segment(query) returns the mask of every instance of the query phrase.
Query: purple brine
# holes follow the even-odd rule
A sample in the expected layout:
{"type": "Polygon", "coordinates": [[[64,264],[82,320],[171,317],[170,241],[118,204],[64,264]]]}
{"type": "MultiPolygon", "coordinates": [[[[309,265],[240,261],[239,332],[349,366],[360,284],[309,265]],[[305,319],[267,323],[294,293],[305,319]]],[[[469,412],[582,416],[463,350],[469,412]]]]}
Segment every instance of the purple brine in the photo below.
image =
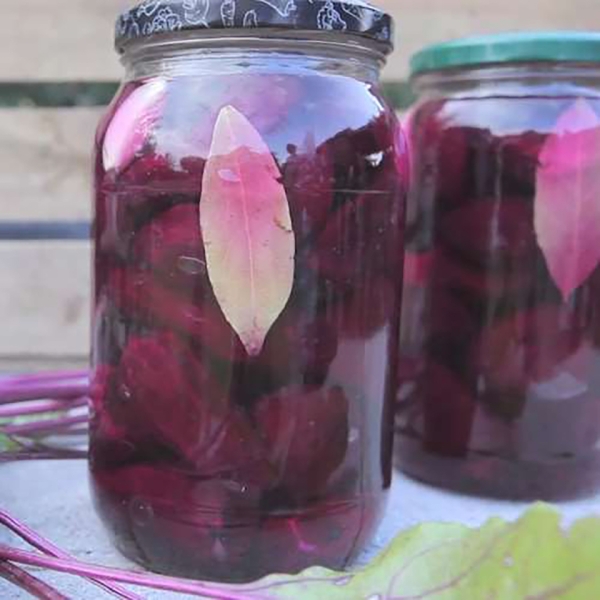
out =
{"type": "MultiPolygon", "coordinates": [[[[364,546],[381,518],[391,478],[392,408],[397,389],[397,342],[399,334],[405,184],[400,169],[406,157],[398,141],[398,122],[373,85],[348,76],[314,72],[295,57],[302,74],[280,66],[279,59],[256,53],[263,72],[252,75],[239,66],[233,74],[141,79],[122,88],[97,136],[95,227],[95,290],[91,446],[91,476],[97,506],[122,552],[150,569],[185,576],[246,582],[272,572],[297,572],[311,565],[345,568],[364,546]],[[257,130],[277,163],[290,212],[296,248],[293,285],[289,301],[268,332],[261,353],[251,357],[223,312],[210,280],[201,222],[204,174],[218,113],[225,106],[235,107],[257,130]]],[[[235,172],[222,175],[235,183],[235,172]]],[[[229,231],[232,240],[244,232],[229,231]]]]}

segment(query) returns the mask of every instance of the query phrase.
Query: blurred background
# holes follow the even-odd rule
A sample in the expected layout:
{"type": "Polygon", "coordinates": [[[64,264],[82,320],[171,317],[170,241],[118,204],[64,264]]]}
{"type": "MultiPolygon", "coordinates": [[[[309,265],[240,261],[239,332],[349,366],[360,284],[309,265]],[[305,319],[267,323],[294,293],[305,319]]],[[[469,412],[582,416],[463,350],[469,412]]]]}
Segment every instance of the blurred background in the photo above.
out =
{"type": "MultiPolygon", "coordinates": [[[[114,91],[122,71],[111,42],[117,13],[136,3],[132,0],[0,0],[2,21],[0,53],[0,372],[85,365],[87,358],[89,333],[90,247],[88,237],[91,208],[90,179],[90,154],[95,124],[114,91]]],[[[399,111],[405,110],[411,99],[406,81],[409,55],[426,44],[470,34],[529,29],[600,29],[600,1],[588,0],[374,0],[394,15],[397,23],[397,48],[384,73],[387,93],[399,111]]]]}

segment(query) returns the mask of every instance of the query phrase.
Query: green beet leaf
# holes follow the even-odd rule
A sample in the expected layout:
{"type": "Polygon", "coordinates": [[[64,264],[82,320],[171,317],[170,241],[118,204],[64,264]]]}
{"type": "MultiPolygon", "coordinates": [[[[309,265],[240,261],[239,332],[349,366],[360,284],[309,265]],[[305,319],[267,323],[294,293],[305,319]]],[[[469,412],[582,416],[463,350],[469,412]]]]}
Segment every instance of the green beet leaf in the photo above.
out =
{"type": "Polygon", "coordinates": [[[236,588],[250,598],[265,600],[421,600],[587,600],[600,599],[600,518],[590,518],[579,521],[569,530],[562,528],[560,514],[548,505],[538,504],[513,524],[496,518],[477,529],[455,524],[425,524],[401,534],[384,553],[366,569],[356,573],[339,574],[323,569],[311,569],[296,577],[276,576],[268,578],[259,583],[236,588]]]}

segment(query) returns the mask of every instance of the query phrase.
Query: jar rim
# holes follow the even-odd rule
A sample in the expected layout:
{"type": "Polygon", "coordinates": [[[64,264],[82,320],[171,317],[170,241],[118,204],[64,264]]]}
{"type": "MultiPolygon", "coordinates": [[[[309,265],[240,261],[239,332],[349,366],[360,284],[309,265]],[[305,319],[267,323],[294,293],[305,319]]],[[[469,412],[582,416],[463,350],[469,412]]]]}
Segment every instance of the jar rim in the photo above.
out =
{"type": "Polygon", "coordinates": [[[540,62],[551,63],[569,62],[586,63],[600,63],[600,32],[550,31],[547,32],[529,32],[507,33],[463,38],[426,47],[411,58],[411,76],[415,77],[425,73],[453,69],[540,62]]]}
{"type": "Polygon", "coordinates": [[[391,15],[362,0],[163,0],[145,0],[119,16],[116,24],[115,45],[117,51],[122,54],[132,41],[193,31],[200,35],[218,31],[224,34],[228,32],[234,34],[241,31],[267,29],[273,32],[291,30],[301,33],[320,32],[324,34],[344,34],[366,38],[377,43],[386,56],[393,51],[394,31],[394,21],[391,15]]]}

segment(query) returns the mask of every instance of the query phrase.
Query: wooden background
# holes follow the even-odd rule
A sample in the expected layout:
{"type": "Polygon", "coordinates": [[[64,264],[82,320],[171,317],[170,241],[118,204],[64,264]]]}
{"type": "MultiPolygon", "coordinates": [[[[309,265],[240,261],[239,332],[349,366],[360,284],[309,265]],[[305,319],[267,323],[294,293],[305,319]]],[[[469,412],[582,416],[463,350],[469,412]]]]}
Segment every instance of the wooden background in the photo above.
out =
{"type": "MultiPolygon", "coordinates": [[[[77,363],[84,364],[88,346],[90,250],[88,241],[60,239],[73,233],[73,221],[87,221],[90,215],[89,156],[95,124],[103,108],[96,106],[63,106],[67,104],[98,104],[93,99],[75,94],[80,83],[85,91],[91,82],[113,82],[120,77],[120,66],[112,48],[113,23],[117,13],[133,3],[126,0],[5,0],[0,10],[3,31],[0,37],[0,312],[0,370],[9,370],[77,363]],[[57,239],[21,239],[43,237],[57,239]]],[[[399,82],[406,79],[409,54],[426,44],[469,34],[526,29],[600,29],[600,1],[592,0],[380,0],[375,2],[394,14],[397,24],[397,50],[385,71],[385,80],[399,82]]]]}

